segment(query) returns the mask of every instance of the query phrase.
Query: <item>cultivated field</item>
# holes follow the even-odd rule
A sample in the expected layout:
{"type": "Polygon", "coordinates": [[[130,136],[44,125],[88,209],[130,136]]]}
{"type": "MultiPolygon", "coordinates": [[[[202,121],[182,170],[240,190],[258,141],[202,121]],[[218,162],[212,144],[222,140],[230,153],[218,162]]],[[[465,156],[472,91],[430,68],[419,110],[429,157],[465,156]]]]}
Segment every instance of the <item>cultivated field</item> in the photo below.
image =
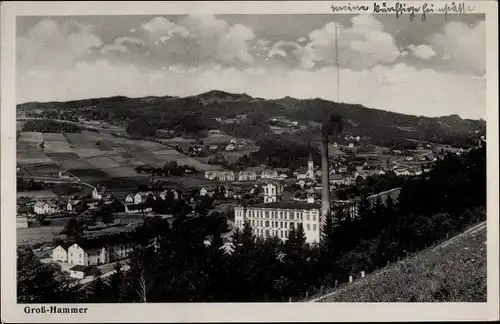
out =
{"type": "Polygon", "coordinates": [[[107,133],[84,131],[80,133],[56,133],[20,132],[17,144],[17,160],[19,165],[26,169],[28,174],[40,176],[47,175],[57,175],[58,171],[68,170],[83,181],[94,182],[114,178],[145,177],[133,169],[141,165],[148,165],[154,167],[161,167],[168,161],[175,161],[180,165],[189,165],[201,171],[210,170],[218,167],[203,163],[178,152],[170,146],[150,141],[134,140],[113,136],[107,133]]]}

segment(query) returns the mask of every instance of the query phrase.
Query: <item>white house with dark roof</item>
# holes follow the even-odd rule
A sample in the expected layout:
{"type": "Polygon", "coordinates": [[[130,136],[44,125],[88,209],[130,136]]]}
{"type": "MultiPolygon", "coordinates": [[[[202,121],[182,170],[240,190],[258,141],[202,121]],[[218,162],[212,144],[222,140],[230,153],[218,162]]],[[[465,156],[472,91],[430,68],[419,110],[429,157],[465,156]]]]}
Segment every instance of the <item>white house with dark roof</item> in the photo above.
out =
{"type": "Polygon", "coordinates": [[[69,247],[73,244],[69,243],[62,243],[54,248],[52,251],[52,257],[53,261],[60,262],[68,262],[68,251],[69,247]]]}
{"type": "Polygon", "coordinates": [[[257,179],[257,175],[256,172],[252,171],[240,171],[238,174],[238,180],[241,181],[252,181],[257,179]]]}
{"type": "Polygon", "coordinates": [[[278,179],[279,175],[277,171],[269,169],[265,170],[263,170],[261,174],[261,179],[269,179],[274,180],[278,179]]]}
{"type": "Polygon", "coordinates": [[[218,178],[221,171],[219,170],[209,170],[205,171],[205,178],[210,180],[214,180],[218,178]]]}
{"type": "Polygon", "coordinates": [[[219,171],[218,180],[221,181],[234,181],[235,179],[235,177],[234,172],[230,171],[221,171],[220,173],[219,171]]]}
{"type": "Polygon", "coordinates": [[[139,192],[134,195],[134,204],[139,205],[137,204],[145,203],[148,199],[152,199],[156,200],[156,198],[153,192],[149,191],[147,192],[139,192]]]}
{"type": "Polygon", "coordinates": [[[44,215],[53,214],[59,211],[60,209],[58,205],[58,204],[53,201],[49,200],[50,201],[40,201],[34,204],[34,212],[37,214],[44,215]]]}
{"type": "Polygon", "coordinates": [[[83,211],[85,208],[85,204],[80,200],[69,200],[66,207],[67,211],[77,213],[83,211]]]}

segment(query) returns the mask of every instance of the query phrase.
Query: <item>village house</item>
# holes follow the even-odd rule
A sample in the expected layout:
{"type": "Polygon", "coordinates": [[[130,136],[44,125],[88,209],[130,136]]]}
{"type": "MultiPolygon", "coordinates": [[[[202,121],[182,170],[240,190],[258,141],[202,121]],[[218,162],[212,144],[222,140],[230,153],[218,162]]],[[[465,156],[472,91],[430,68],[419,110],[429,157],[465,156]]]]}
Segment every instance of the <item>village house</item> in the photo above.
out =
{"type": "Polygon", "coordinates": [[[329,180],[330,184],[339,185],[343,185],[344,183],[344,177],[340,174],[332,174],[334,175],[330,175],[329,180]]]}
{"type": "Polygon", "coordinates": [[[60,210],[58,204],[51,200],[47,201],[41,201],[37,202],[34,206],[34,211],[36,214],[43,215],[53,214],[59,212],[60,210]]]}
{"type": "Polygon", "coordinates": [[[271,179],[275,180],[278,179],[279,176],[277,171],[269,169],[265,170],[263,170],[261,174],[261,179],[271,179]]]}
{"type": "Polygon", "coordinates": [[[82,212],[85,208],[85,204],[80,200],[69,200],[67,204],[67,211],[73,213],[78,213],[82,212]]]}
{"type": "Polygon", "coordinates": [[[74,243],[64,242],[59,245],[52,250],[52,257],[53,261],[60,262],[68,262],[68,251],[69,247],[74,243]]]}
{"type": "Polygon", "coordinates": [[[200,189],[199,195],[202,196],[204,196],[208,195],[209,192],[207,188],[203,187],[200,189]]]}
{"type": "Polygon", "coordinates": [[[222,135],[222,132],[220,130],[216,129],[212,129],[207,132],[209,136],[210,135],[222,135]]]}
{"type": "Polygon", "coordinates": [[[283,186],[277,182],[273,183],[269,183],[263,186],[264,192],[264,203],[267,203],[276,202],[281,198],[283,191],[283,186]]]}
{"type": "Polygon", "coordinates": [[[216,152],[218,150],[218,146],[216,145],[210,145],[209,147],[209,151],[214,152],[216,152]]]}
{"type": "Polygon", "coordinates": [[[29,227],[28,216],[24,216],[18,215],[16,218],[16,228],[27,228],[29,227]]]}
{"type": "Polygon", "coordinates": [[[376,174],[375,170],[363,170],[363,169],[355,172],[354,177],[356,180],[358,177],[362,177],[360,178],[365,179],[376,174]]]}
{"type": "Polygon", "coordinates": [[[288,177],[288,175],[284,173],[283,173],[279,175],[278,179],[281,180],[286,180],[288,177]]]}
{"type": "Polygon", "coordinates": [[[240,171],[238,175],[238,180],[241,181],[253,181],[257,179],[257,175],[256,172],[252,171],[240,171]]]}
{"type": "Polygon", "coordinates": [[[306,186],[312,186],[316,184],[316,181],[312,179],[301,179],[295,182],[295,183],[299,185],[302,189],[303,188],[306,186]]]}
{"type": "Polygon", "coordinates": [[[135,204],[134,203],[134,196],[136,196],[132,193],[130,194],[128,194],[125,199],[125,205],[135,204]]]}
{"type": "Polygon", "coordinates": [[[86,266],[91,265],[105,264],[109,258],[108,253],[104,244],[102,244],[101,240],[93,239],[95,240],[83,240],[78,243],[72,244],[68,249],[68,263],[71,264],[86,266]]]}
{"type": "Polygon", "coordinates": [[[59,171],[58,174],[59,178],[64,179],[68,179],[72,178],[72,175],[67,171],[59,171]]]}
{"type": "Polygon", "coordinates": [[[404,168],[397,168],[392,171],[398,176],[409,176],[410,174],[409,170],[404,168]]]}
{"type": "MultiPolygon", "coordinates": [[[[86,266],[104,264],[120,260],[129,256],[133,249],[133,245],[130,238],[125,234],[116,234],[118,235],[107,236],[103,236],[91,239],[82,239],[69,246],[67,250],[67,263],[72,264],[86,266]]],[[[62,253],[60,248],[58,252],[62,253]]]]}
{"type": "Polygon", "coordinates": [[[149,213],[153,212],[153,211],[152,207],[147,206],[143,204],[139,205],[128,205],[128,204],[124,206],[126,215],[127,214],[142,214],[149,213]]]}
{"type": "Polygon", "coordinates": [[[93,192],[92,193],[92,198],[95,200],[103,200],[104,197],[107,192],[107,188],[105,186],[101,186],[98,188],[94,188],[93,192]]]}
{"type": "Polygon", "coordinates": [[[134,205],[143,204],[150,200],[156,200],[156,198],[152,191],[148,191],[150,192],[139,192],[134,195],[134,205]]]}
{"type": "MultiPolygon", "coordinates": [[[[358,207],[360,199],[359,197],[354,199],[348,200],[335,200],[333,203],[334,208],[343,207],[344,211],[352,218],[358,217],[358,207]]],[[[367,199],[371,206],[379,199],[382,204],[385,205],[389,196],[396,202],[400,194],[401,188],[394,188],[389,190],[368,196],[367,199]]]]}
{"type": "Polygon", "coordinates": [[[164,200],[166,199],[167,195],[169,195],[170,194],[173,199],[177,200],[180,198],[180,194],[179,191],[172,189],[166,189],[160,193],[160,198],[164,200]]]}
{"type": "Polygon", "coordinates": [[[69,269],[70,278],[71,277],[77,279],[83,279],[91,274],[91,271],[92,267],[88,266],[78,265],[76,265],[69,269]]]}
{"type": "Polygon", "coordinates": [[[218,178],[220,171],[218,170],[210,170],[205,172],[205,178],[211,180],[216,180],[214,179],[218,178]]]}
{"type": "Polygon", "coordinates": [[[218,176],[218,180],[221,181],[234,181],[235,179],[235,177],[234,172],[230,171],[221,171],[218,176]]]}

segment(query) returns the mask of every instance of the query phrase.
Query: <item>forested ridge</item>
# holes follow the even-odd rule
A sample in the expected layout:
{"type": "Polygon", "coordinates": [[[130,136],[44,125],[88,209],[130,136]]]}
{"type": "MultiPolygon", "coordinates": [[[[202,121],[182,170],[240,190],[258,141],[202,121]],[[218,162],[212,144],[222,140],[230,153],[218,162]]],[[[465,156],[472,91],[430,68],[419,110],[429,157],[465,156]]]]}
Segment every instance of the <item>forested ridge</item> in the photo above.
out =
{"type": "Polygon", "coordinates": [[[17,262],[18,282],[18,303],[80,302],[176,302],[229,301],[236,302],[301,300],[307,291],[311,294],[348,280],[348,276],[363,271],[368,273],[413,252],[420,250],[485,219],[486,193],[486,147],[481,147],[461,156],[451,155],[436,163],[432,171],[419,177],[405,180],[398,200],[377,201],[370,207],[365,196],[359,204],[359,218],[351,219],[340,209],[326,219],[322,232],[322,243],[318,246],[306,246],[303,227],[291,232],[288,242],[283,243],[277,239],[263,240],[252,235],[252,229],[248,223],[233,235],[234,251],[231,255],[222,251],[224,226],[210,226],[211,222],[205,217],[192,219],[181,213],[176,214],[172,225],[159,219],[148,220],[135,232],[136,250],[128,263],[129,271],[120,270],[105,279],[100,278],[83,287],[73,286],[59,275],[54,266],[40,263],[30,250],[19,249],[17,262]],[[211,242],[209,247],[203,243],[208,235],[211,242]]]}
{"type": "Polygon", "coordinates": [[[474,135],[477,130],[483,135],[486,124],[484,120],[463,119],[456,115],[435,118],[402,114],[364,107],[356,104],[338,103],[321,99],[296,99],[288,97],[272,100],[251,97],[245,94],[233,94],[221,91],[212,91],[202,94],[183,98],[170,96],[134,98],[120,97],[99,98],[64,102],[49,102],[43,103],[33,102],[17,105],[18,111],[29,114],[38,109],[79,116],[87,119],[100,120],[124,126],[133,126],[128,128],[129,134],[141,137],[151,136],[156,129],[169,129],[181,134],[202,136],[210,128],[221,127],[232,136],[259,139],[269,135],[269,128],[266,123],[250,121],[240,121],[240,126],[221,125],[215,118],[233,118],[239,115],[260,114],[267,118],[271,116],[284,116],[300,122],[321,122],[326,114],[334,111],[346,120],[344,131],[349,134],[369,137],[372,144],[388,146],[393,144],[394,139],[405,139],[429,141],[458,146],[467,146],[474,142],[474,135]]]}

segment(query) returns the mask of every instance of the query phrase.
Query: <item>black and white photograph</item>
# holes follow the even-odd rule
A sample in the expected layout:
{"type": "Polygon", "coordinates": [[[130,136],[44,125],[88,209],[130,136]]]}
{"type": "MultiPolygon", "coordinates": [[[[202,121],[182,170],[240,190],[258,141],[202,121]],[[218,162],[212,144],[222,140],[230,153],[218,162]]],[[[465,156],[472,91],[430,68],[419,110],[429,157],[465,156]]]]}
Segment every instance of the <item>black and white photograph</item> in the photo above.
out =
{"type": "MultiPolygon", "coordinates": [[[[2,198],[2,236],[8,231],[13,239],[2,246],[2,281],[7,281],[4,269],[6,257],[14,274],[8,299],[23,316],[40,313],[87,316],[97,305],[114,304],[109,317],[127,309],[126,305],[204,303],[204,309],[227,303],[253,306],[283,304],[291,309],[317,302],[326,307],[341,303],[397,305],[467,303],[492,306],[498,299],[498,287],[491,288],[492,275],[498,274],[498,250],[498,227],[498,172],[498,139],[498,121],[497,88],[490,62],[498,60],[497,47],[487,46],[488,22],[497,19],[472,2],[352,3],[320,2],[323,12],[292,12],[283,1],[283,12],[267,12],[265,2],[245,3],[260,9],[231,13],[230,9],[197,10],[179,2],[172,12],[158,10],[149,2],[149,14],[67,10],[54,13],[16,15],[9,29],[13,73],[6,78],[2,53],[2,87],[9,82],[10,105],[2,100],[2,190],[13,190],[8,211],[2,198]]],[[[7,21],[2,24],[2,52],[4,48],[7,21]]],[[[496,8],[496,4],[478,1],[486,8],[496,8]]]]}

